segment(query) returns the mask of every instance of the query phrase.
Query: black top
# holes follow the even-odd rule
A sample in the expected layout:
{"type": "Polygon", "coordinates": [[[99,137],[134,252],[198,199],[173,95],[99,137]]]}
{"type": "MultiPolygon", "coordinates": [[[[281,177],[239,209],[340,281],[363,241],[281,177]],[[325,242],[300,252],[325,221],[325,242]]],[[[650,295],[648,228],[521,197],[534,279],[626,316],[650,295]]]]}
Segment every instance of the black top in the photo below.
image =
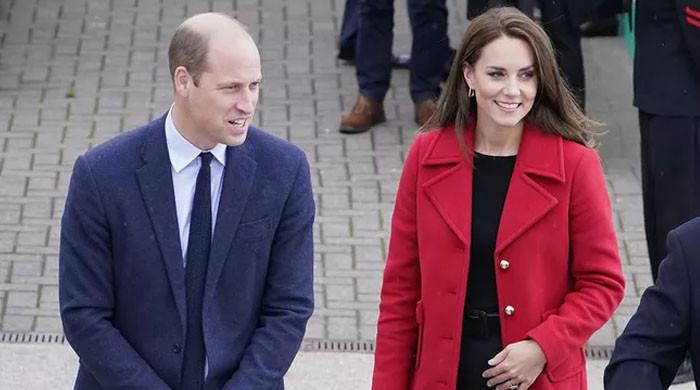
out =
{"type": "Polygon", "coordinates": [[[475,309],[498,313],[498,301],[496,289],[494,255],[498,228],[508,187],[515,163],[516,156],[491,156],[475,153],[474,164],[472,206],[471,242],[470,261],[466,299],[466,309],[475,309]]]}

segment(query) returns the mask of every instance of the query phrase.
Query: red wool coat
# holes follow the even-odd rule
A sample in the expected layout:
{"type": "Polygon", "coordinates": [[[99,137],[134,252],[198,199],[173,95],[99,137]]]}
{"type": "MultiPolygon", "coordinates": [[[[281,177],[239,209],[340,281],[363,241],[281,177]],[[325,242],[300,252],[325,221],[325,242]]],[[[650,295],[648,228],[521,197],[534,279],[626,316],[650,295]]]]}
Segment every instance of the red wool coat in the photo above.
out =
{"type": "MultiPolygon", "coordinates": [[[[624,283],[609,202],[599,157],[595,150],[544,132],[532,125],[526,124],[506,197],[498,232],[494,257],[502,339],[504,345],[530,338],[539,344],[548,360],[545,368],[530,390],[582,390],[587,388],[583,347],[590,336],[608,320],[623,297],[624,283]],[[506,314],[507,305],[514,309],[510,315],[506,314]],[[508,267],[500,267],[502,260],[508,261],[508,267]]],[[[394,211],[388,257],[383,279],[376,345],[373,390],[455,390],[459,359],[462,323],[470,257],[472,169],[464,160],[452,129],[419,134],[410,149],[400,182],[394,211]]],[[[474,131],[469,128],[464,135],[469,146],[473,145],[474,131]]]]}

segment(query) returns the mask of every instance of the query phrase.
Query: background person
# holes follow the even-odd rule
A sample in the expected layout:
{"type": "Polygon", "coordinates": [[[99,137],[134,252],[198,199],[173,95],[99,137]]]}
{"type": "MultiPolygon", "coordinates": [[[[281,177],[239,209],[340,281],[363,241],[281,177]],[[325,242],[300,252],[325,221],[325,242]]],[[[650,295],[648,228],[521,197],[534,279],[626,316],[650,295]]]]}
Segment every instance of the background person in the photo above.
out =
{"type": "MultiPolygon", "coordinates": [[[[359,95],[351,111],[341,118],[339,131],[348,134],[365,132],[373,126],[386,120],[383,105],[383,101],[390,87],[392,59],[394,0],[359,0],[359,26],[355,56],[359,95]]],[[[435,108],[435,100],[440,92],[440,83],[445,70],[444,65],[451,54],[447,32],[447,11],[445,0],[408,0],[407,5],[411,25],[412,39],[409,85],[411,98],[414,103],[414,121],[421,126],[432,114],[435,108]]]]}

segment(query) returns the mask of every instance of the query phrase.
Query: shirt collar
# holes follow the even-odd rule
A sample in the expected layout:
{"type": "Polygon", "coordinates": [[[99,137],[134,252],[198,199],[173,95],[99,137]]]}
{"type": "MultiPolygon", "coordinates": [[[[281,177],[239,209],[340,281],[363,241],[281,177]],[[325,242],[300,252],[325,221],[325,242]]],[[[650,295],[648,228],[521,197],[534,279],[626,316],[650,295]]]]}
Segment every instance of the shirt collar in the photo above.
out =
{"type": "MultiPolygon", "coordinates": [[[[187,166],[202,153],[206,151],[200,149],[192,144],[187,139],[186,140],[175,126],[172,117],[173,104],[168,112],[165,123],[166,140],[171,164],[174,170],[178,173],[187,166]]],[[[215,159],[223,166],[225,166],[226,156],[226,145],[219,143],[213,148],[207,151],[212,153],[215,159]]]]}

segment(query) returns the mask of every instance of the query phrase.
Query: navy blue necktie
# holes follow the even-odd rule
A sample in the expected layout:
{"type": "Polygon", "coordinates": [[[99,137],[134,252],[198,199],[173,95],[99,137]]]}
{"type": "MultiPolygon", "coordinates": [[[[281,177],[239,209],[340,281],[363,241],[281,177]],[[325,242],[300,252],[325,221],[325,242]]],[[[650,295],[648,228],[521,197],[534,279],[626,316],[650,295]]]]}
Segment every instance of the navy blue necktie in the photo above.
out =
{"type": "Polygon", "coordinates": [[[203,388],[205,368],[206,351],[204,342],[202,318],[202,306],[207,268],[210,250],[212,230],[211,197],[211,184],[210,164],[212,157],[211,153],[200,153],[201,165],[197,178],[191,214],[188,246],[187,250],[185,275],[186,289],[187,324],[183,364],[182,382],[181,390],[199,390],[203,388]]]}

